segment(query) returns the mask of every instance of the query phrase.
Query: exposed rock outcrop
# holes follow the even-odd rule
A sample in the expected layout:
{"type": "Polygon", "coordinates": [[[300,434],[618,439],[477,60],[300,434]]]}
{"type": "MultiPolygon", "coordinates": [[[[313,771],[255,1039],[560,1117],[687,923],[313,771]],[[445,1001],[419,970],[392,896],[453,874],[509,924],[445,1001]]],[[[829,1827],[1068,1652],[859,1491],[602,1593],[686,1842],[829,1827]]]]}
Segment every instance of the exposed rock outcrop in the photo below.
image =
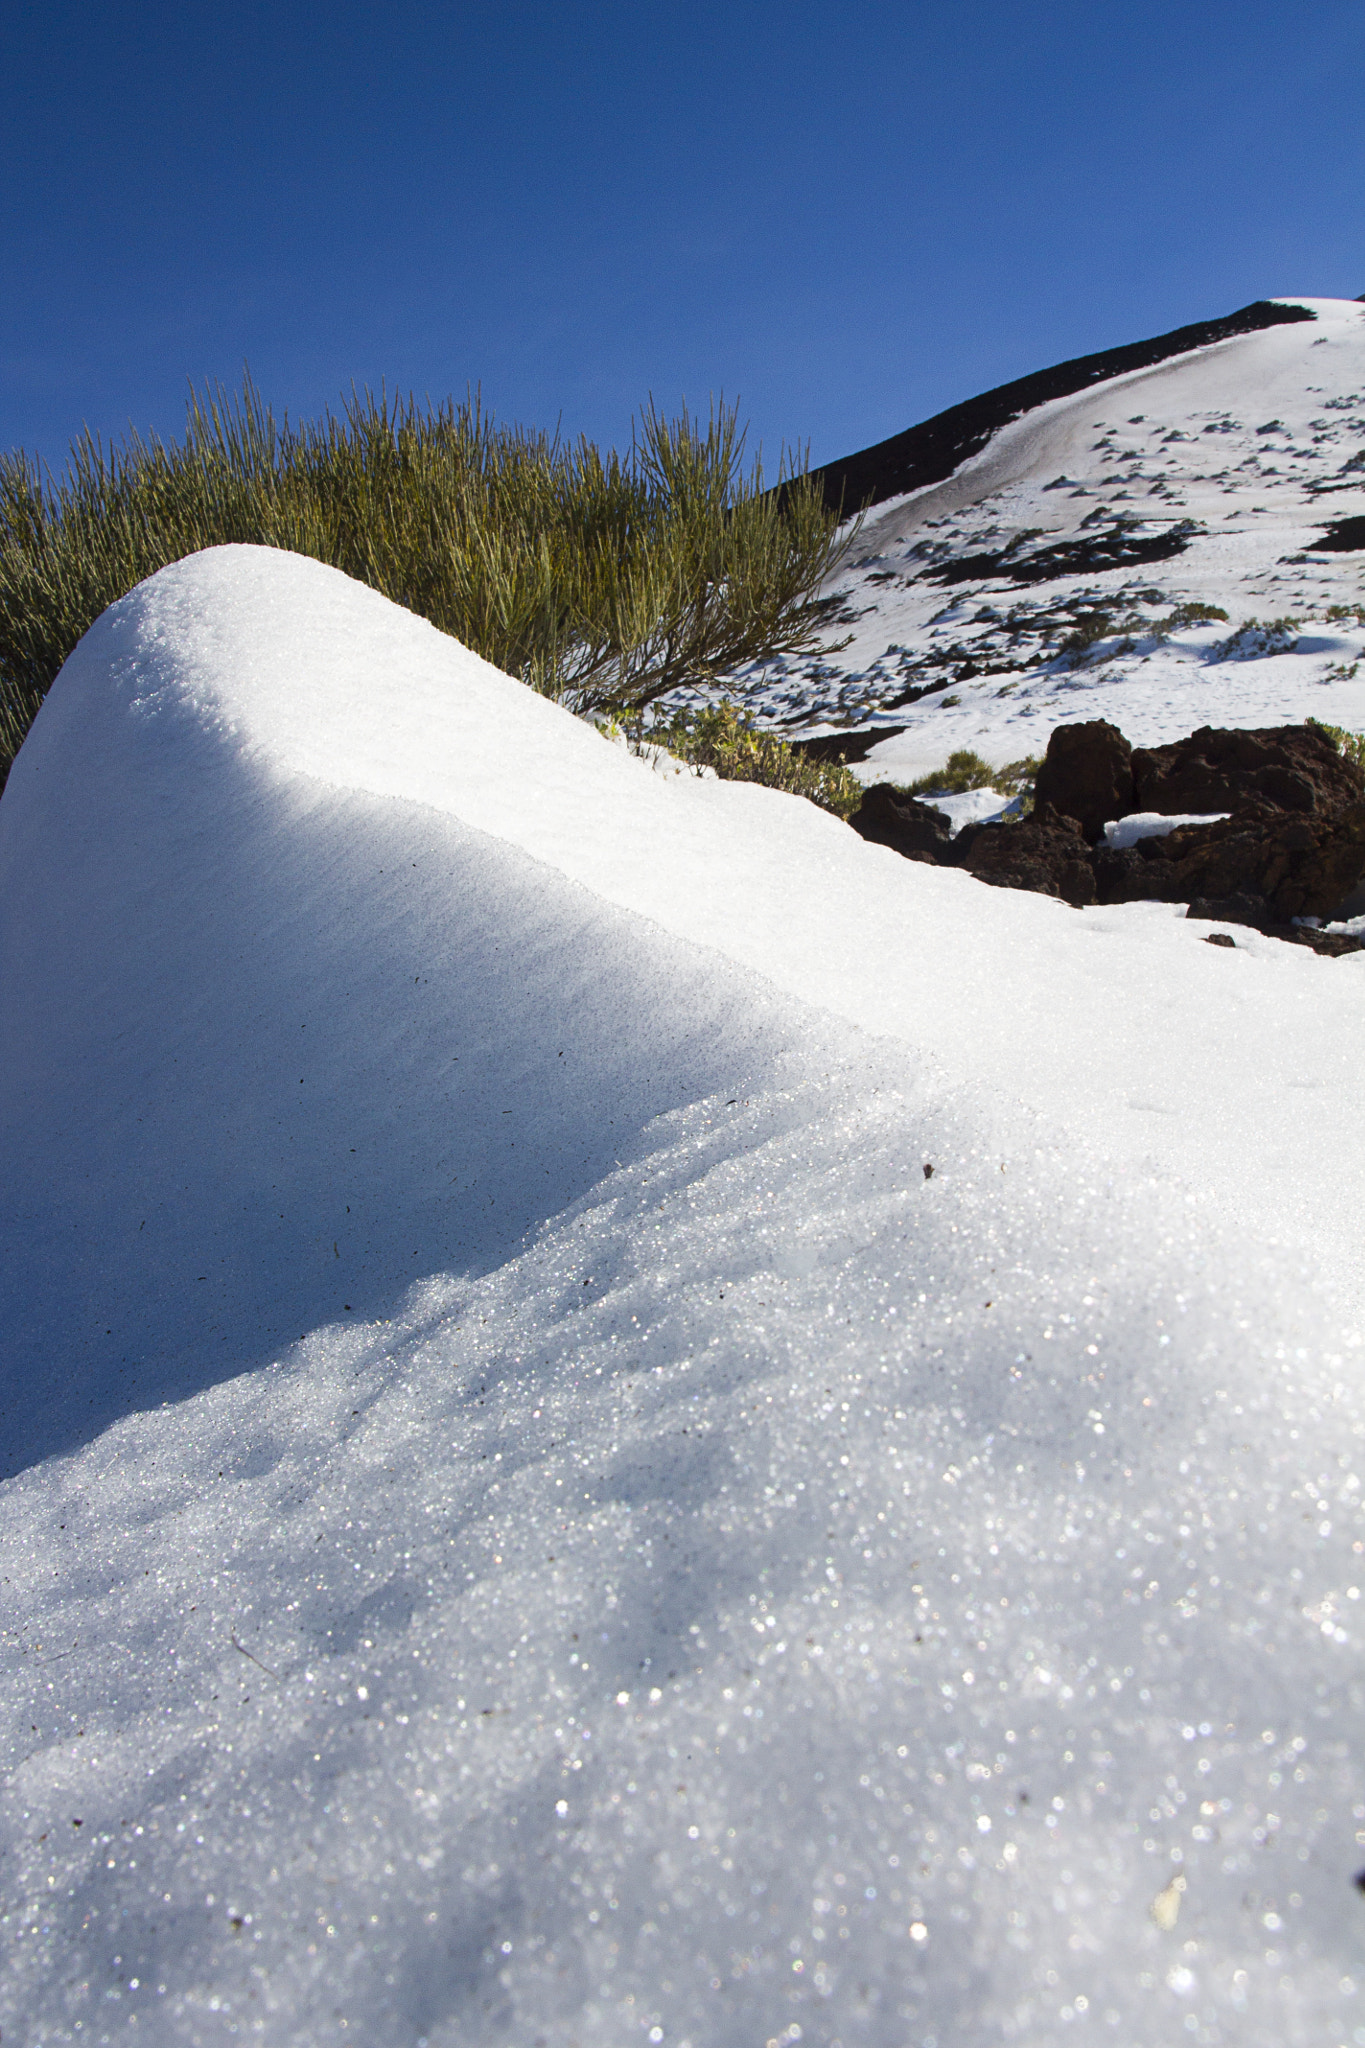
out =
{"type": "Polygon", "coordinates": [[[945,865],[954,864],[954,847],[949,816],[884,782],[867,788],[860,806],[848,821],[863,838],[888,847],[910,859],[945,865]]]}
{"type": "Polygon", "coordinates": [[[1097,901],[1095,874],[1088,845],[1080,828],[1071,817],[1061,815],[1045,803],[1038,805],[1027,819],[1011,824],[966,826],[954,846],[955,862],[987,883],[1056,896],[1077,908],[1097,901]]]}
{"type": "Polygon", "coordinates": [[[1088,843],[1098,839],[1105,824],[1143,808],[1135,794],[1132,747],[1120,730],[1104,719],[1057,727],[1050,737],[1046,755],[1038,771],[1035,788],[1035,807],[1047,806],[1076,822],[1088,843]]]}
{"type": "Polygon", "coordinates": [[[1098,901],[1109,903],[1147,899],[1190,903],[1198,899],[1226,902],[1240,901],[1256,913],[1241,920],[1285,922],[1295,917],[1330,918],[1365,874],[1365,797],[1333,814],[1280,809],[1262,797],[1243,804],[1232,816],[1214,823],[1181,826],[1166,837],[1142,840],[1133,848],[1117,853],[1101,845],[1092,853],[1098,901]]]}
{"type": "Polygon", "coordinates": [[[1365,781],[1357,764],[1339,752],[1322,729],[1305,724],[1254,730],[1201,728],[1188,738],[1160,748],[1131,750],[1131,763],[1136,800],[1130,808],[1173,814],[1239,810],[1258,797],[1278,809],[1332,817],[1365,797],[1365,781]]]}
{"type": "Polygon", "coordinates": [[[1358,948],[1349,936],[1313,935],[1290,922],[1298,918],[1330,919],[1365,878],[1365,773],[1311,724],[1243,731],[1206,728],[1163,748],[1134,749],[1116,726],[1100,719],[1055,729],[1037,778],[1034,812],[1023,822],[969,826],[952,839],[946,816],[884,784],[868,791],[854,828],[916,859],[963,867],[985,882],[1052,895],[1075,906],[1153,899],[1190,905],[1190,914],[1248,925],[1334,953],[1358,948]],[[1227,813],[1209,823],[1187,824],[1119,850],[1102,838],[1106,823],[1140,811],[1172,815],[1227,813]]]}

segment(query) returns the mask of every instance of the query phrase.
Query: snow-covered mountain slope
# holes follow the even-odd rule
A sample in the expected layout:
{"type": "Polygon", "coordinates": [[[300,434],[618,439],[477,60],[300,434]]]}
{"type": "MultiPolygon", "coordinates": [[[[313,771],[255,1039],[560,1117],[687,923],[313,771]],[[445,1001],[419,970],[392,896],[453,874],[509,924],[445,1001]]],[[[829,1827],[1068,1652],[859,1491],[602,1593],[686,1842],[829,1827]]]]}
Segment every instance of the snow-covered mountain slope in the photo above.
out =
{"type": "Polygon", "coordinates": [[[756,711],[792,734],[878,726],[901,728],[856,769],[865,779],[913,777],[941,764],[951,750],[968,746],[996,766],[1041,751],[1054,724],[1103,715],[1141,745],[1167,742],[1203,724],[1262,725],[1314,717],[1355,730],[1365,725],[1365,525],[1365,304],[1308,298],[1282,302],[1314,317],[1227,338],[1034,406],[998,429],[946,479],[873,506],[830,593],[840,599],[827,653],[737,678],[756,711]]]}
{"type": "Polygon", "coordinates": [[[1359,2021],[1361,1439],[1359,1337],[1324,1269],[1358,1253],[1361,969],[1247,936],[1218,951],[1160,905],[1084,914],[897,860],[792,797],[659,774],[334,570],[262,550],[222,549],[162,572],[94,627],[51,692],[0,801],[0,1356],[3,1360],[0,2027],[22,2042],[554,2044],[914,2044],[1183,2039],[1346,2047],[1359,2021]]]}

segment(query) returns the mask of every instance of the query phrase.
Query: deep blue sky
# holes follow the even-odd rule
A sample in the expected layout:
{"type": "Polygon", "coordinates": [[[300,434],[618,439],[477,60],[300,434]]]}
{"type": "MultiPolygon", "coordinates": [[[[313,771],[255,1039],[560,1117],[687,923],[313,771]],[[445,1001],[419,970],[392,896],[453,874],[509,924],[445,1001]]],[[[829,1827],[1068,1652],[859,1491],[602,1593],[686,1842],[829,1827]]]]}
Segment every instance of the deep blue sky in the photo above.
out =
{"type": "Polygon", "coordinates": [[[93,4],[0,0],[0,449],[23,446],[57,463],[78,428],[180,430],[187,379],[238,381],[244,360],[275,407],[315,413],[355,380],[442,395],[477,383],[498,414],[619,442],[647,393],[666,406],[735,394],[771,456],[784,436],[808,438],[815,461],[852,451],[976,391],[1061,358],[1138,338],[1278,292],[1352,296],[1365,290],[1365,17],[1361,0],[887,0],[887,4],[454,4],[93,4]]]}

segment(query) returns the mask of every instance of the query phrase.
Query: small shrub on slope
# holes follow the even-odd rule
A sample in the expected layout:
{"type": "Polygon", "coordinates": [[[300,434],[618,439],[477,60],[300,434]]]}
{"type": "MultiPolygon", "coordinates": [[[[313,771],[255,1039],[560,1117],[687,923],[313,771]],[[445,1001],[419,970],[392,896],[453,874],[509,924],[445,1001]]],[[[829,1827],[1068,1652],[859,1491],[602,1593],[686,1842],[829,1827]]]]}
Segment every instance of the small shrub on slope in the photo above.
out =
{"type": "Polygon", "coordinates": [[[1225,640],[1209,650],[1210,660],[1217,661],[1256,659],[1294,652],[1302,620],[1290,615],[1264,621],[1254,618],[1247,621],[1225,640]]]}
{"type": "Polygon", "coordinates": [[[1110,612],[1098,608],[1079,615],[1073,630],[1062,639],[1057,648],[1058,657],[1074,665],[1087,653],[1111,634],[1114,626],[1113,616],[1110,612]]]}
{"type": "Polygon", "coordinates": [[[1164,639],[1171,633],[1207,623],[1227,623],[1229,615],[1223,608],[1197,601],[1191,601],[1178,604],[1171,613],[1153,622],[1149,630],[1157,638],[1164,639]]]}
{"type": "Polygon", "coordinates": [[[1365,733],[1351,731],[1311,718],[1306,722],[1323,733],[1333,742],[1339,752],[1365,771],[1365,733]]]}
{"type": "Polygon", "coordinates": [[[498,666],[581,711],[604,707],[631,715],[669,690],[814,644],[826,619],[816,593],[841,551],[837,522],[800,466],[782,467],[779,491],[765,491],[759,466],[744,467],[744,431],[724,404],[705,422],[646,411],[626,456],[492,422],[474,400],[434,408],[368,394],[315,424],[277,424],[249,383],[240,400],[192,394],[185,437],[179,444],[132,436],[108,451],[88,433],[73,445],[66,471],[57,480],[21,455],[0,456],[0,775],[12,758],[60,666],[85,630],[108,605],[166,564],[218,542],[250,542],[291,550],[328,562],[455,635],[498,666]]]}
{"type": "Polygon", "coordinates": [[[842,764],[812,760],[775,736],[758,730],[728,699],[697,711],[679,710],[670,721],[636,729],[630,736],[635,746],[656,746],[697,768],[711,768],[720,778],[747,781],[797,794],[846,820],[859,805],[864,792],[858,779],[842,764]]]}
{"type": "Polygon", "coordinates": [[[973,751],[964,749],[953,752],[943,768],[904,786],[906,794],[917,797],[933,794],[958,794],[977,789],[992,789],[1008,797],[1031,794],[1039,762],[1036,757],[1026,757],[1000,768],[993,768],[973,751]]]}

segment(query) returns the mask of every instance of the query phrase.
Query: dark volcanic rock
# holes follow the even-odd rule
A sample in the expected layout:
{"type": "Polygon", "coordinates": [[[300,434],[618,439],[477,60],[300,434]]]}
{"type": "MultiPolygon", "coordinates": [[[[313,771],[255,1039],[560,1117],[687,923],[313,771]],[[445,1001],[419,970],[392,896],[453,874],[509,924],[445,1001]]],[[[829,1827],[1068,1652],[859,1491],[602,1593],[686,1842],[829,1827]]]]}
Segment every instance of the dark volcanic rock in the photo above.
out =
{"type": "Polygon", "coordinates": [[[1130,808],[1168,813],[1234,811],[1256,796],[1279,808],[1331,817],[1365,798],[1365,778],[1354,761],[1339,753],[1327,735],[1309,724],[1246,731],[1203,727],[1186,739],[1161,748],[1132,750],[1131,762],[1136,801],[1130,808]]]}
{"type": "Polygon", "coordinates": [[[1291,942],[1307,947],[1324,957],[1341,957],[1349,953],[1365,951],[1365,940],[1353,935],[1328,933],[1305,926],[1297,926],[1284,934],[1291,942]]]}
{"type": "Polygon", "coordinates": [[[1263,900],[1246,895],[1239,895],[1228,899],[1192,898],[1186,913],[1186,918],[1235,923],[1272,934],[1274,923],[1263,900]]]}
{"type": "Polygon", "coordinates": [[[1144,807],[1135,800],[1132,747],[1118,728],[1103,719],[1056,727],[1050,736],[1045,757],[1036,777],[1035,804],[1051,806],[1059,815],[1075,820],[1087,842],[1099,838],[1105,823],[1144,807]]]}
{"type": "Polygon", "coordinates": [[[1008,548],[993,552],[976,553],[939,564],[924,572],[923,580],[949,585],[975,580],[1004,579],[1019,583],[1038,583],[1081,574],[1098,575],[1116,568],[1169,559],[1184,551],[1196,529],[1191,521],[1148,535],[1134,533],[1130,522],[1117,521],[1111,529],[1023,554],[1012,553],[1008,548]]]}
{"type": "Polygon", "coordinates": [[[864,839],[890,847],[907,858],[942,865],[954,864],[954,847],[948,815],[907,795],[890,784],[880,783],[868,788],[858,809],[848,821],[864,839]]]}
{"type": "Polygon", "coordinates": [[[1141,841],[1124,854],[1096,848],[1095,863],[1099,900],[1237,901],[1260,907],[1259,915],[1277,925],[1299,916],[1330,917],[1365,875],[1365,775],[1318,728],[1303,725],[1245,731],[1203,728],[1185,740],[1155,750],[1133,749],[1132,762],[1137,809],[1167,813],[1225,811],[1232,815],[1214,824],[1181,827],[1166,837],[1141,841]]]}
{"type": "Polygon", "coordinates": [[[1037,800],[1076,820],[1086,839],[1097,840],[1106,822],[1137,810],[1167,814],[1228,812],[1222,822],[1184,827],[1120,851],[1098,843],[1091,854],[1097,899],[1104,903],[1141,900],[1237,902],[1244,908],[1218,913],[1245,922],[1283,925],[1296,916],[1330,916],[1365,875],[1365,775],[1322,731],[1309,725],[1252,730],[1202,728],[1188,738],[1158,749],[1132,749],[1117,728],[1102,720],[1056,728],[1036,783],[1037,800]]]}
{"type": "MultiPolygon", "coordinates": [[[[815,761],[848,764],[865,760],[875,745],[899,736],[908,729],[904,726],[884,725],[788,741],[793,752],[815,761]]],[[[947,687],[944,682],[933,687],[947,687]]]]}
{"type": "Polygon", "coordinates": [[[1365,879],[1365,774],[1310,725],[1241,731],[1206,728],[1169,747],[1135,750],[1107,720],[1056,728],[1037,779],[1034,814],[1021,822],[969,825],[954,839],[946,816],[882,783],[869,790],[851,822],[862,835],[921,861],[962,867],[984,882],[1052,895],[1074,906],[1154,900],[1189,904],[1192,914],[1240,924],[1331,954],[1360,950],[1357,941],[1293,925],[1295,918],[1330,919],[1365,879]],[[1182,826],[1124,849],[1110,848],[1100,836],[1106,822],[1137,810],[1178,813],[1227,812],[1212,823],[1182,826]]]}
{"type": "Polygon", "coordinates": [[[1097,847],[1093,860],[1099,901],[1109,903],[1147,899],[1213,903],[1220,907],[1209,913],[1246,923],[1282,923],[1299,916],[1330,917],[1365,872],[1365,801],[1330,819],[1279,809],[1262,800],[1215,824],[1181,827],[1166,837],[1140,841],[1136,847],[1120,853],[1097,847]]]}
{"type": "Polygon", "coordinates": [[[1036,804],[1033,814],[1024,821],[964,828],[956,848],[958,863],[980,879],[996,886],[1018,888],[1057,897],[1078,908],[1096,901],[1095,877],[1088,847],[1075,820],[1058,813],[1045,804],[1036,804]]]}
{"type": "Polygon", "coordinates": [[[1311,552],[1331,551],[1350,552],[1365,550],[1365,517],[1356,516],[1345,518],[1332,522],[1325,531],[1322,539],[1311,544],[1311,552]]]}

